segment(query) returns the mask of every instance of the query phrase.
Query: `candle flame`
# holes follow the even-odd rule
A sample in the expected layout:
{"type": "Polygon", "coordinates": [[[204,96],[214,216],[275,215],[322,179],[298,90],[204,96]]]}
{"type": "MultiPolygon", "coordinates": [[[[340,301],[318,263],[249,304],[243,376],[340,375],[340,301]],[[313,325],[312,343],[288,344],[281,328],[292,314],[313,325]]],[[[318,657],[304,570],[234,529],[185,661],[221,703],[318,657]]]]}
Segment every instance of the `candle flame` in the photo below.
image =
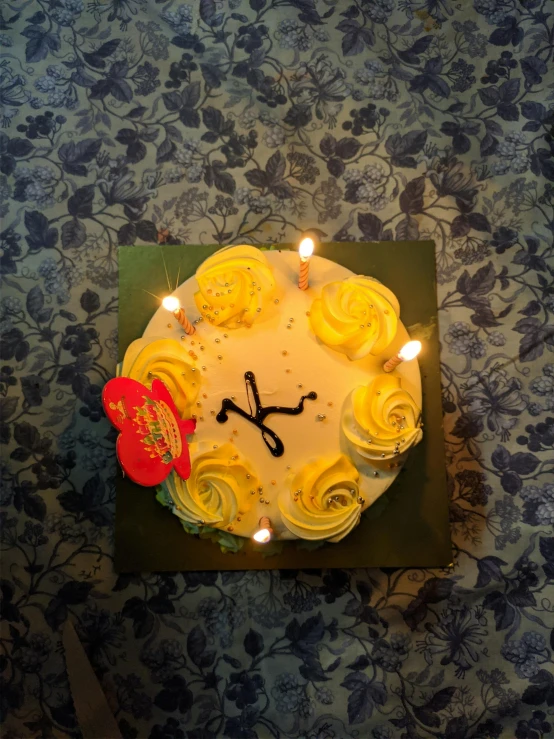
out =
{"type": "Polygon", "coordinates": [[[306,259],[312,255],[314,250],[314,243],[312,239],[308,237],[303,239],[300,243],[299,248],[299,254],[302,259],[306,259]]]}
{"type": "Polygon", "coordinates": [[[268,543],[271,539],[271,533],[270,529],[263,528],[254,533],[253,538],[256,542],[261,543],[268,543]]]}
{"type": "Polygon", "coordinates": [[[399,355],[402,360],[407,361],[414,359],[421,351],[422,345],[420,341],[410,341],[401,348],[399,355]]]}
{"type": "Polygon", "coordinates": [[[162,301],[162,305],[167,311],[174,312],[180,308],[180,303],[178,299],[174,296],[166,296],[162,301]]]}

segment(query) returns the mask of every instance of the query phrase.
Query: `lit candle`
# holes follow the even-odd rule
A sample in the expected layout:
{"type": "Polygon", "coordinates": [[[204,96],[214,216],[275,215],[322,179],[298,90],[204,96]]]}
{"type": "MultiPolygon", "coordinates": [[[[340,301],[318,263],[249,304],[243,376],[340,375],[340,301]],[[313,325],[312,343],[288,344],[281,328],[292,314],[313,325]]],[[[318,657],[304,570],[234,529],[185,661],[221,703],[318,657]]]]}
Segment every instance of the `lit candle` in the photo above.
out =
{"type": "Polygon", "coordinates": [[[195,329],[186,316],[185,310],[181,307],[178,299],[174,296],[166,296],[161,303],[163,307],[172,313],[187,334],[191,335],[195,333],[195,329]]]}
{"type": "Polygon", "coordinates": [[[420,353],[422,346],[421,341],[410,341],[401,348],[399,352],[385,363],[383,367],[384,372],[390,372],[396,368],[401,362],[412,360],[420,353]]]}
{"type": "Polygon", "coordinates": [[[272,539],[273,531],[271,527],[271,523],[269,518],[264,516],[259,521],[259,530],[254,533],[253,538],[256,542],[264,544],[267,543],[272,539]]]}
{"type": "Polygon", "coordinates": [[[304,238],[299,245],[300,266],[299,281],[299,288],[302,290],[306,290],[309,285],[309,261],[314,249],[314,241],[310,238],[304,238]]]}

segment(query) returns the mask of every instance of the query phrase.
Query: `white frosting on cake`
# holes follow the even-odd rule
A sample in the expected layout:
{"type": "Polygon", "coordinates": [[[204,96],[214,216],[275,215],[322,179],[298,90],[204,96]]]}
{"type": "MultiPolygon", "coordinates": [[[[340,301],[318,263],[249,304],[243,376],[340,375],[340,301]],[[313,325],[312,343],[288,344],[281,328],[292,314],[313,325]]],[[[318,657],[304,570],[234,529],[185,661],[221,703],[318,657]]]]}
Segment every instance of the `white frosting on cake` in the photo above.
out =
{"type": "MultiPolygon", "coordinates": [[[[198,422],[196,432],[189,442],[192,462],[200,455],[232,443],[238,457],[251,471],[262,491],[252,495],[241,480],[249,504],[236,504],[237,516],[220,527],[227,531],[230,525],[234,535],[249,537],[258,529],[259,518],[267,515],[277,538],[294,539],[302,530],[303,523],[286,526],[280,511],[294,511],[294,501],[288,501],[294,482],[307,465],[325,460],[331,465],[341,455],[348,457],[359,472],[355,494],[364,500],[359,509],[364,511],[387,489],[399,472],[404,454],[382,460],[360,456],[357,446],[346,438],[341,425],[343,411],[352,406],[351,395],[358,387],[366,387],[382,370],[383,363],[410,339],[400,320],[396,336],[383,354],[355,360],[322,344],[313,333],[307,313],[325,285],[351,277],[352,273],[342,266],[317,256],[310,258],[310,287],[304,292],[298,288],[299,257],[295,252],[263,252],[273,270],[276,287],[270,301],[265,303],[251,327],[242,326],[232,329],[213,325],[204,320],[196,325],[196,334],[187,336],[172,314],[160,306],[144,332],[144,338],[166,337],[179,340],[185,352],[196,354],[196,376],[200,375],[197,400],[193,407],[198,422]],[[273,457],[256,426],[229,410],[227,422],[222,424],[215,420],[223,399],[232,397],[235,403],[249,413],[244,374],[248,371],[254,372],[262,405],[296,406],[303,395],[315,390],[318,399],[306,401],[301,415],[269,415],[264,423],[277,433],[286,448],[282,457],[273,457]]],[[[401,363],[395,372],[419,409],[422,404],[420,375],[417,360],[401,363]]],[[[198,290],[197,278],[191,277],[174,291],[191,321],[199,316],[194,297],[198,290]]],[[[342,536],[358,523],[359,517],[351,510],[338,527],[335,516],[337,505],[332,505],[331,528],[342,536]]],[[[303,513],[302,521],[311,521],[312,512],[303,513]]],[[[218,496],[208,496],[206,500],[217,500],[218,496]]],[[[209,514],[210,520],[215,521],[218,516],[209,514]]]]}

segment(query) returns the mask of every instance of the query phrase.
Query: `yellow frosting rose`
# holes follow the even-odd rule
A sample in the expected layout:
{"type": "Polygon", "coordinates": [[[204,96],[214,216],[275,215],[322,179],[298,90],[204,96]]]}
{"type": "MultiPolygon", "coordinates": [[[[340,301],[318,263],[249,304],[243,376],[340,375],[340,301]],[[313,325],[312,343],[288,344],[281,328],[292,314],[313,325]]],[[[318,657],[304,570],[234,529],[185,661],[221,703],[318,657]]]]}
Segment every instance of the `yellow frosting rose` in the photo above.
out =
{"type": "Polygon", "coordinates": [[[357,525],[361,514],[362,506],[358,501],[359,493],[358,483],[359,473],[348,457],[343,454],[331,460],[321,459],[305,465],[303,469],[294,476],[290,490],[285,490],[279,495],[278,503],[284,525],[299,538],[310,540],[327,540],[337,543],[357,525]]]}
{"type": "Polygon", "coordinates": [[[342,423],[344,434],[362,456],[372,460],[380,460],[389,459],[406,451],[422,439],[422,431],[420,425],[420,410],[409,393],[402,389],[400,377],[389,374],[382,374],[375,378],[368,386],[360,387],[353,391],[350,405],[343,414],[342,423]]]}
{"type": "Polygon", "coordinates": [[[150,388],[153,380],[157,378],[164,382],[168,389],[178,410],[182,416],[190,415],[201,385],[201,378],[199,370],[192,371],[195,364],[180,343],[173,339],[153,339],[141,338],[132,342],[128,347],[118,374],[125,377],[129,377],[138,381],[150,388]]]}
{"type": "Polygon", "coordinates": [[[377,355],[384,351],[396,335],[400,309],[398,301],[393,293],[383,285],[375,280],[362,276],[352,276],[342,281],[329,283],[324,287],[320,298],[314,300],[310,310],[311,327],[315,334],[324,344],[337,351],[345,354],[352,360],[361,359],[369,354],[377,355]]]}
{"type": "Polygon", "coordinates": [[[224,248],[205,260],[196,273],[199,290],[194,296],[196,305],[204,318],[214,325],[229,328],[237,328],[243,325],[251,325],[263,309],[267,307],[273,296],[275,289],[275,282],[272,270],[263,252],[252,246],[245,245],[224,248]]]}
{"type": "Polygon", "coordinates": [[[240,511],[244,513],[250,508],[253,498],[250,494],[250,490],[255,490],[259,484],[257,477],[239,455],[234,445],[230,443],[225,443],[216,449],[212,449],[193,458],[190,477],[185,481],[173,472],[166,481],[167,487],[179,515],[182,519],[195,524],[202,523],[215,528],[225,527],[235,519],[240,511]]]}

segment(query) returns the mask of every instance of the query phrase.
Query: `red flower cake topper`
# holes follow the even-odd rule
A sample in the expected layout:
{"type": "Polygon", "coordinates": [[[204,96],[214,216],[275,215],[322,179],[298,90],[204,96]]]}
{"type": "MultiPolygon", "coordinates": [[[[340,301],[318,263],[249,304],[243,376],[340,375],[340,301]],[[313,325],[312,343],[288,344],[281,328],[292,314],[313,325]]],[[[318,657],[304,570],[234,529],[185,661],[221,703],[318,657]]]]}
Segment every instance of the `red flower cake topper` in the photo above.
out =
{"type": "Polygon", "coordinates": [[[127,377],[111,379],[104,387],[102,398],[105,411],[112,424],[119,430],[116,447],[118,459],[125,473],[135,482],[144,486],[154,486],[162,482],[174,468],[180,478],[187,479],[191,472],[190,458],[186,435],[195,432],[196,420],[182,420],[167,388],[163,382],[157,379],[153,381],[151,390],[139,382],[127,377]]]}

